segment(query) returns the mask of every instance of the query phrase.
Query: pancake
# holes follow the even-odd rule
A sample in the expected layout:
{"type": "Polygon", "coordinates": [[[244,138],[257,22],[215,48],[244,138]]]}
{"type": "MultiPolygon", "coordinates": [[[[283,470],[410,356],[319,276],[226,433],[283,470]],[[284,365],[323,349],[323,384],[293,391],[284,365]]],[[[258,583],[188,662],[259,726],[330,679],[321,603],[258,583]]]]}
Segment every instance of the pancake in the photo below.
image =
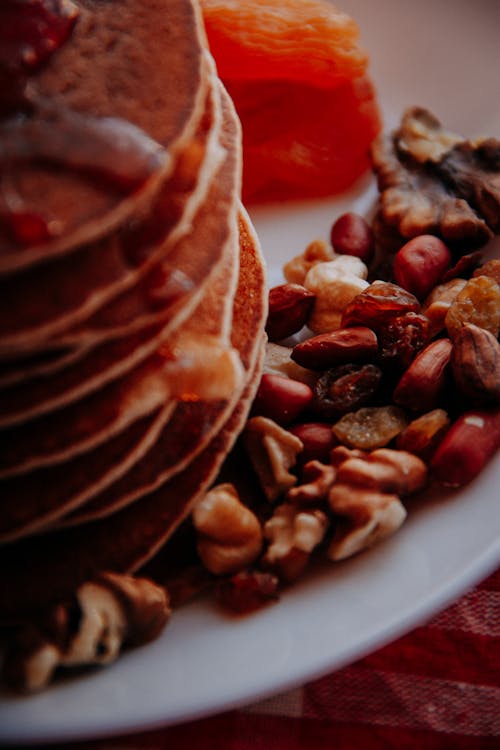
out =
{"type": "Polygon", "coordinates": [[[82,582],[101,570],[128,571],[136,570],[156,553],[190,511],[196,501],[208,488],[214,479],[221,464],[242,428],[259,381],[264,344],[262,327],[266,312],[266,293],[263,284],[263,266],[257,242],[246,217],[241,212],[239,221],[242,264],[240,281],[241,289],[246,289],[246,295],[238,302],[244,325],[252,320],[258,332],[253,338],[255,349],[260,355],[248,380],[245,391],[228,420],[201,454],[182,471],[156,491],[139,499],[122,510],[99,521],[23,540],[0,548],[0,610],[6,620],[28,615],[32,611],[68,595],[82,582]]]}
{"type": "MultiPolygon", "coordinates": [[[[69,510],[77,507],[123,474],[131,465],[132,457],[139,457],[136,430],[129,431],[130,439],[124,441],[121,436],[130,424],[141,418],[145,409],[163,414],[163,425],[175,407],[176,389],[184,390],[186,377],[183,355],[188,347],[182,340],[193,330],[197,338],[208,339],[214,352],[204,351],[206,362],[199,363],[199,370],[212,366],[224,366],[227,378],[213,380],[212,370],[208,373],[210,389],[230,388],[230,392],[236,391],[241,378],[240,365],[234,361],[229,340],[232,301],[238,270],[234,248],[229,247],[226,261],[214,281],[214,294],[206,295],[188,323],[179,332],[178,337],[157,352],[131,375],[106,387],[70,407],[6,432],[2,463],[5,475],[29,468],[29,472],[6,478],[0,484],[0,540],[10,540],[39,529],[69,510]],[[130,457],[126,464],[122,462],[117,446],[130,457]],[[223,353],[213,347],[218,344],[223,353]],[[4,467],[9,463],[10,472],[4,467]]],[[[186,365],[191,370],[191,358],[186,365]]]]}
{"type": "MultiPolygon", "coordinates": [[[[30,116],[13,130],[19,138],[22,129],[24,158],[16,161],[11,175],[17,199],[28,211],[33,207],[35,214],[64,222],[65,233],[37,246],[21,247],[3,236],[0,272],[11,271],[68,251],[110,232],[135,212],[138,204],[158,187],[147,180],[138,186],[134,183],[126,196],[110,189],[108,169],[122,169],[121,188],[131,172],[134,160],[141,162],[142,150],[120,142],[132,128],[154,140],[166,157],[153,171],[153,182],[170,174],[178,157],[194,134],[203,112],[209,77],[204,51],[206,43],[198,7],[188,0],[153,0],[144,14],[144,5],[136,0],[107,1],[77,0],[79,14],[69,39],[30,79],[30,116]],[[89,172],[99,167],[99,148],[104,154],[104,168],[97,171],[101,179],[88,180],[89,172]],[[63,140],[70,141],[69,146],[59,152],[63,140]],[[54,179],[53,162],[59,167],[54,179]],[[121,158],[120,149],[127,153],[127,159],[121,158]],[[79,153],[78,146],[86,137],[85,143],[79,153]],[[42,128],[48,118],[49,127],[42,128]]],[[[17,152],[12,141],[8,150],[11,161],[17,152]]]]}
{"type": "MultiPolygon", "coordinates": [[[[231,242],[229,213],[241,180],[241,167],[234,145],[239,142],[240,134],[237,120],[226,112],[220,143],[226,157],[218,172],[205,201],[194,218],[192,231],[177,243],[165,264],[155,266],[142,284],[136,286],[109,305],[93,322],[94,326],[101,325],[102,329],[94,330],[93,340],[101,341],[117,335],[126,333],[131,340],[130,348],[124,343],[109,342],[107,346],[88,351],[83,359],[77,360],[74,365],[54,373],[51,367],[46,375],[0,390],[0,426],[5,427],[63,406],[106,384],[110,379],[127,371],[155,348],[187,318],[200,298],[210,279],[211,271],[223,260],[226,243],[231,242]],[[189,278],[194,286],[183,294],[169,289],[169,281],[178,278],[189,278]],[[148,346],[146,337],[135,335],[135,330],[147,327],[152,335],[148,346]],[[146,306],[149,310],[149,315],[140,316],[146,306]]],[[[87,325],[88,336],[92,330],[92,319],[87,325]]]]}
{"type": "MultiPolygon", "coordinates": [[[[203,119],[204,136],[207,140],[207,146],[204,150],[202,164],[197,163],[199,158],[179,160],[179,168],[162,186],[148,212],[137,215],[109,234],[98,238],[91,243],[79,245],[71,254],[65,254],[49,262],[30,267],[23,272],[0,277],[0,357],[12,357],[19,353],[47,348],[59,348],[60,344],[53,338],[59,333],[80,323],[114,297],[134,284],[190,230],[194,213],[206,194],[212,177],[223,155],[216,138],[208,140],[208,134],[212,131],[213,117],[203,119]],[[8,315],[12,309],[16,309],[16,316],[8,315]],[[198,179],[201,170],[203,179],[198,179]]],[[[199,133],[193,150],[199,156],[199,133]]]]}
{"type": "MultiPolygon", "coordinates": [[[[151,492],[162,485],[196,458],[235,407],[241,393],[237,392],[226,404],[197,402],[182,402],[178,404],[170,419],[163,429],[157,441],[139,462],[123,477],[80,507],[60,520],[58,526],[69,526],[103,517],[120,509],[147,492],[151,492]]],[[[249,295],[255,294],[264,281],[262,271],[247,250],[241,251],[240,275],[233,305],[233,325],[231,334],[233,345],[237,347],[245,370],[249,372],[253,370],[259,353],[259,331],[263,325],[263,311],[248,302],[249,295]]],[[[239,220],[241,243],[255,242],[255,238],[244,234],[249,224],[239,220]]]]}

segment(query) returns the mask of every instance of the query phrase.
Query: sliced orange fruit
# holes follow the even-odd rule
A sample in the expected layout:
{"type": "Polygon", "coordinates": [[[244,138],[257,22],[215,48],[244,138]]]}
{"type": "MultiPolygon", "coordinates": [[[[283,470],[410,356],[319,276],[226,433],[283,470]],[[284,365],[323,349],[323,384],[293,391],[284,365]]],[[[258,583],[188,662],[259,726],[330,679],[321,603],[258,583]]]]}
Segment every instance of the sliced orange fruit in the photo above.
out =
{"type": "Polygon", "coordinates": [[[366,72],[367,56],[358,46],[359,29],[354,20],[325,0],[201,0],[202,7],[209,43],[222,78],[257,80],[267,79],[305,81],[328,87],[348,78],[352,78],[366,72]]]}
{"type": "Polygon", "coordinates": [[[209,42],[221,77],[233,99],[243,126],[243,197],[247,202],[279,199],[322,196],[339,193],[347,188],[369,168],[369,147],[381,126],[375,91],[368,75],[368,57],[358,44],[358,27],[352,19],[325,0],[201,0],[209,42]]]}

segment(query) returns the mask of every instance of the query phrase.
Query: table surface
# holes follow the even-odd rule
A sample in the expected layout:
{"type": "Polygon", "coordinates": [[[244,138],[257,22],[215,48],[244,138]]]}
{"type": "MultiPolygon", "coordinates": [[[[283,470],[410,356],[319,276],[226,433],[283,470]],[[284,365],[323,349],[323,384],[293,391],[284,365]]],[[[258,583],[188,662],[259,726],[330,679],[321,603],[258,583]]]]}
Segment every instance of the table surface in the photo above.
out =
{"type": "Polygon", "coordinates": [[[152,750],[170,748],[192,750],[201,746],[205,750],[324,750],[351,750],[358,747],[367,750],[486,750],[500,747],[500,569],[427,623],[387,646],[341,670],[289,692],[247,707],[198,721],[144,733],[71,744],[72,748],[83,750],[152,750]]]}

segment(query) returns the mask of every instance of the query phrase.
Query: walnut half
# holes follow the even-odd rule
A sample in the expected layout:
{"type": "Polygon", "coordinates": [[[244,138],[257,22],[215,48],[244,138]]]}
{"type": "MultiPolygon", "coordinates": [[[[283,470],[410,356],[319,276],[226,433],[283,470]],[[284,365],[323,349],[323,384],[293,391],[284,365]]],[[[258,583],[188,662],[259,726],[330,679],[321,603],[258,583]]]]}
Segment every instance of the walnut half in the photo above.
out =
{"type": "Polygon", "coordinates": [[[500,228],[500,143],[492,138],[474,143],[444,130],[438,120],[428,111],[418,106],[405,111],[399,128],[390,136],[380,136],[373,144],[371,154],[380,192],[380,212],[382,229],[399,232],[401,242],[421,234],[435,234],[455,248],[482,247],[500,228]]]}
{"type": "Polygon", "coordinates": [[[138,578],[127,575],[106,572],[79,586],[72,601],[51,607],[40,620],[21,627],[9,645],[4,661],[3,670],[6,684],[17,690],[32,692],[43,688],[50,683],[57,668],[99,664],[106,664],[114,660],[124,646],[136,646],[151,640],[159,634],[171,616],[166,590],[145,578],[138,578]]]}

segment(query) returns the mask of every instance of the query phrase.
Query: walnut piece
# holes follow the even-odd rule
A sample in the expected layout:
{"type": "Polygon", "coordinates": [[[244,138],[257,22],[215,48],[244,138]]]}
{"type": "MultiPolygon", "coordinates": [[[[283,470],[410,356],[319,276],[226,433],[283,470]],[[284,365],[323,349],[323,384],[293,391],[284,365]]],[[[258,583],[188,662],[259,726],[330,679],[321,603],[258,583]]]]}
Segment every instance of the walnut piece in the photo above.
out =
{"type": "Polygon", "coordinates": [[[367,488],[375,488],[380,491],[394,493],[403,496],[419,491],[425,486],[427,479],[427,470],[423,461],[416,456],[406,451],[381,448],[370,453],[363,457],[350,457],[341,463],[337,471],[337,482],[356,486],[360,485],[367,488]]]}
{"type": "Polygon", "coordinates": [[[52,607],[41,620],[22,627],[15,635],[5,657],[3,669],[6,683],[15,689],[29,692],[42,689],[51,681],[56,668],[109,663],[115,659],[124,646],[134,646],[150,641],[160,633],[170,617],[169,600],[165,589],[147,579],[107,572],[80,585],[77,590],[73,601],[52,607]]]}
{"type": "Polygon", "coordinates": [[[332,452],[332,462],[337,468],[337,480],[330,490],[328,500],[331,509],[337,517],[334,521],[334,533],[327,555],[333,560],[340,560],[357,553],[396,531],[406,518],[406,511],[399,498],[418,491],[426,485],[428,472],[425,463],[416,456],[404,451],[388,449],[380,449],[367,453],[338,446],[332,452]]]}
{"type": "Polygon", "coordinates": [[[485,244],[497,230],[500,219],[497,194],[498,164],[496,150],[483,144],[475,147],[459,137],[442,130],[438,121],[428,112],[420,108],[411,108],[404,113],[400,128],[391,136],[380,136],[372,145],[372,159],[380,192],[380,215],[387,226],[397,230],[403,241],[421,234],[435,234],[454,247],[479,247],[485,244]],[[478,196],[482,186],[488,193],[488,200],[495,204],[493,208],[482,206],[478,196]],[[462,179],[467,181],[467,188],[460,184],[462,179]],[[475,156],[470,155],[471,148],[475,156]]]}
{"type": "Polygon", "coordinates": [[[301,440],[266,417],[253,417],[248,421],[243,435],[243,439],[247,453],[258,477],[263,490],[268,500],[272,503],[297,482],[297,477],[289,471],[296,464],[298,454],[303,450],[303,444],[301,440]]]}
{"type": "Polygon", "coordinates": [[[319,509],[301,509],[294,504],[286,502],[277,507],[272,516],[266,523],[264,527],[264,536],[270,542],[262,561],[267,566],[276,571],[282,579],[289,581],[296,579],[303,571],[306,566],[312,551],[323,540],[329,524],[326,514],[319,509]]]}
{"type": "Polygon", "coordinates": [[[406,511],[397,495],[379,492],[372,490],[340,483],[333,486],[329,496],[329,503],[331,508],[339,517],[330,546],[327,553],[329,558],[335,561],[347,558],[371,546],[375,543],[393,533],[399,528],[406,518],[406,511]]]}
{"type": "Polygon", "coordinates": [[[301,474],[302,482],[300,485],[291,488],[287,494],[287,500],[301,504],[305,504],[318,503],[326,499],[328,492],[336,477],[336,472],[333,466],[325,464],[317,460],[311,460],[304,464],[301,474]]]}
{"type": "Polygon", "coordinates": [[[259,556],[262,545],[262,532],[260,524],[254,513],[242,503],[233,484],[226,483],[215,486],[198,502],[193,511],[192,518],[197,534],[197,550],[202,561],[208,570],[216,575],[225,575],[241,571],[259,556]]]}

